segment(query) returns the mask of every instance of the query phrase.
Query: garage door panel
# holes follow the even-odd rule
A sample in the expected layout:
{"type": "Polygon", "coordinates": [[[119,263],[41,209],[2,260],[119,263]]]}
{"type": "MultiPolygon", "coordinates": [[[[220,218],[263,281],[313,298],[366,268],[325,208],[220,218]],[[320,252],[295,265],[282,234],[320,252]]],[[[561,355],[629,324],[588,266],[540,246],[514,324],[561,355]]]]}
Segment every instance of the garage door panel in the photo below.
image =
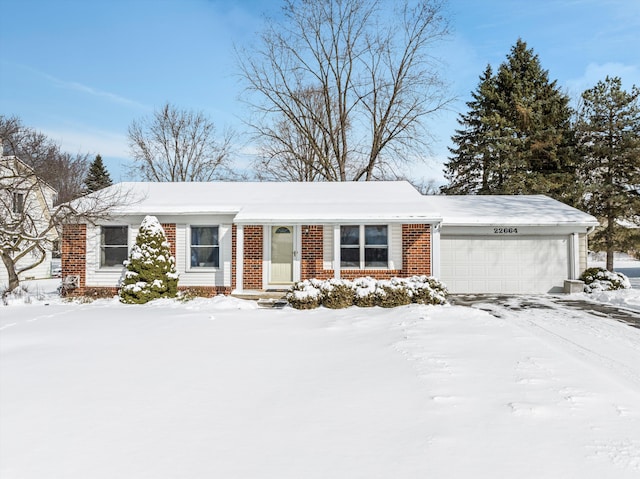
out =
{"type": "Polygon", "coordinates": [[[441,267],[442,279],[452,293],[544,293],[562,290],[564,280],[569,276],[569,244],[567,236],[496,237],[490,236],[451,236],[443,235],[441,239],[441,267]]]}

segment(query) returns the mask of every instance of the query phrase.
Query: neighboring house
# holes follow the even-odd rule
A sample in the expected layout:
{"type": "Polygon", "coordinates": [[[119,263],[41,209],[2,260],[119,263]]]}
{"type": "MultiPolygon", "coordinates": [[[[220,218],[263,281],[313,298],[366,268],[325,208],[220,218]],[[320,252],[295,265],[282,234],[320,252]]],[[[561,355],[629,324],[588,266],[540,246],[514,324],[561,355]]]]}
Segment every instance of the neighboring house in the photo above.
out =
{"type": "MultiPolygon", "coordinates": [[[[33,232],[39,233],[47,229],[50,217],[50,213],[57,194],[56,190],[35,176],[32,168],[15,156],[1,156],[0,161],[0,239],[3,249],[10,249],[12,244],[22,233],[31,236],[39,236],[33,232]],[[11,222],[18,220],[18,226],[12,227],[11,222]]],[[[56,230],[48,232],[45,236],[47,240],[42,242],[45,246],[44,260],[35,267],[24,271],[18,275],[21,280],[35,278],[47,278],[51,276],[52,249],[50,245],[58,238],[56,230]]],[[[40,260],[40,253],[27,254],[17,262],[17,270],[40,260]]],[[[8,273],[4,263],[0,260],[0,286],[6,286],[8,282],[8,273]]],[[[10,253],[13,258],[19,255],[24,251],[25,245],[32,244],[27,241],[10,253]]]]}
{"type": "MultiPolygon", "coordinates": [[[[144,215],[155,215],[163,225],[175,256],[180,288],[197,288],[215,293],[244,292],[254,290],[282,289],[296,281],[312,278],[354,278],[368,275],[382,280],[396,276],[430,275],[452,281],[452,292],[466,292],[478,285],[478,292],[487,292],[497,284],[486,279],[484,284],[463,285],[455,274],[478,275],[477,268],[467,269],[478,257],[493,274],[500,269],[507,277],[497,290],[508,293],[512,275],[510,268],[497,269],[496,259],[482,250],[495,238],[502,249],[507,237],[521,240],[523,251],[530,252],[532,242],[540,241],[546,253],[535,257],[539,262],[556,264],[559,254],[563,267],[535,269],[548,278],[511,292],[545,292],[562,289],[564,280],[577,277],[586,266],[582,261],[580,241],[586,241],[587,230],[597,224],[595,218],[546,197],[464,197],[467,203],[451,203],[456,197],[424,197],[407,182],[271,183],[124,183],[110,187],[134,191],[138,199],[113,211],[113,220],[99,225],[81,224],[65,225],[61,249],[63,276],[76,276],[79,293],[95,288],[115,291],[123,275],[122,261],[126,260],[144,215]],[[559,245],[552,241],[559,253],[555,256],[545,255],[554,248],[546,240],[552,236],[561,237],[559,245]],[[456,239],[474,236],[482,242],[459,243],[456,239]],[[461,211],[475,219],[461,223],[461,211]],[[451,260],[467,270],[451,269],[451,260]],[[452,250],[468,251],[466,256],[456,256],[452,250]],[[489,198],[494,202],[491,210],[486,202],[489,198]]],[[[509,255],[509,267],[522,274],[522,266],[514,266],[509,255]]]]}

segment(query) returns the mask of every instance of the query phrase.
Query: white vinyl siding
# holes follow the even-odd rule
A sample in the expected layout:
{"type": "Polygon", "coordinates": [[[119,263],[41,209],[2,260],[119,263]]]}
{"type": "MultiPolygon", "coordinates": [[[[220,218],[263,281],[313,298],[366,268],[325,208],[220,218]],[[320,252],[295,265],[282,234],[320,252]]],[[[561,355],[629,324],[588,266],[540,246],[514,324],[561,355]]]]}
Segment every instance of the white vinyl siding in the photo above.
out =
{"type": "MultiPolygon", "coordinates": [[[[178,286],[231,286],[232,227],[228,216],[217,216],[205,217],[188,215],[190,216],[157,217],[161,224],[176,224],[176,268],[179,275],[178,286]],[[204,271],[196,269],[187,270],[189,235],[189,228],[190,224],[210,224],[219,226],[220,264],[218,268],[211,268],[204,271]]],[[[97,286],[113,287],[118,285],[124,272],[124,268],[100,268],[100,228],[87,225],[87,287],[97,286]]],[[[123,219],[121,224],[129,223],[129,244],[134,244],[143,216],[123,219]]]]}

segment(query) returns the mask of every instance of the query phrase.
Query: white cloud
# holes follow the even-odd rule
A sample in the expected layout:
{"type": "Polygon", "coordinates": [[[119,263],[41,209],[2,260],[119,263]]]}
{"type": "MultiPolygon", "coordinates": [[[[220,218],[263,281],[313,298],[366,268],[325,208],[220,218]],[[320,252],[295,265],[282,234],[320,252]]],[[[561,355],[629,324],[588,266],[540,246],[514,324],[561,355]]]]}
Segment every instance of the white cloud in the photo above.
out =
{"type": "Polygon", "coordinates": [[[31,67],[25,66],[23,67],[39,75],[59,87],[89,95],[105,99],[111,102],[140,109],[151,110],[148,106],[116,94],[91,87],[78,82],[68,81],[63,80],[46,73],[37,70],[31,67]]]}
{"type": "Polygon", "coordinates": [[[569,90],[569,94],[576,97],[586,90],[595,86],[600,81],[604,80],[607,76],[612,77],[621,77],[623,89],[630,89],[633,84],[640,86],[640,67],[637,65],[628,65],[621,63],[608,62],[603,64],[591,63],[587,66],[582,77],[566,81],[566,86],[569,90]]]}
{"type": "Polygon", "coordinates": [[[127,138],[125,135],[108,131],[83,128],[77,126],[73,126],[69,129],[43,128],[40,131],[61,145],[61,150],[73,153],[79,152],[81,153],[100,154],[104,156],[119,158],[129,158],[127,138]]]}

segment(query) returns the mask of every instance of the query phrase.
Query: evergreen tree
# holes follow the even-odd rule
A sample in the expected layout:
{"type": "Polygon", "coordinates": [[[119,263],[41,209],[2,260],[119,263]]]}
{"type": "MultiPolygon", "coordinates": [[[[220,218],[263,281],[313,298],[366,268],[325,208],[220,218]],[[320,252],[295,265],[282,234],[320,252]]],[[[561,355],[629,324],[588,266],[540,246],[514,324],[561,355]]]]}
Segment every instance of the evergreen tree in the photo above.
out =
{"type": "Polygon", "coordinates": [[[123,283],[119,293],[120,301],[124,303],[135,304],[145,303],[153,299],[176,296],[177,292],[178,275],[175,266],[175,258],[171,255],[170,246],[163,229],[155,216],[145,216],[136,239],[136,243],[132,248],[129,258],[125,263],[127,269],[123,283]]]}
{"type": "Polygon", "coordinates": [[[625,248],[625,238],[630,235],[622,231],[618,221],[640,222],[640,89],[634,85],[629,93],[622,89],[621,78],[607,78],[582,94],[583,106],[580,112],[577,128],[580,151],[584,158],[581,166],[582,178],[586,185],[583,207],[602,221],[603,226],[592,238],[593,244],[600,245],[607,253],[606,268],[613,272],[613,252],[625,248]]]}
{"type": "Polygon", "coordinates": [[[472,94],[473,100],[467,104],[469,112],[461,115],[458,121],[462,128],[452,138],[457,147],[451,149],[453,155],[444,167],[449,184],[441,189],[447,194],[546,194],[569,203],[575,203],[575,158],[570,120],[572,112],[569,106],[569,98],[559,91],[555,81],[549,82],[547,71],[542,69],[538,56],[520,38],[494,76],[489,66],[480,78],[478,89],[472,94]]]}
{"type": "Polygon", "coordinates": [[[91,164],[84,182],[87,192],[93,192],[112,185],[112,181],[109,173],[104,164],[100,155],[98,154],[95,159],[91,164]]]}
{"type": "Polygon", "coordinates": [[[492,120],[495,120],[495,79],[493,75],[491,66],[487,64],[476,91],[471,93],[473,100],[466,103],[469,111],[465,114],[461,114],[458,122],[463,128],[457,130],[452,138],[457,147],[448,149],[453,155],[445,166],[445,176],[449,182],[448,186],[440,188],[444,194],[491,194],[490,179],[495,176],[499,155],[494,144],[491,140],[493,127],[492,120]]]}

